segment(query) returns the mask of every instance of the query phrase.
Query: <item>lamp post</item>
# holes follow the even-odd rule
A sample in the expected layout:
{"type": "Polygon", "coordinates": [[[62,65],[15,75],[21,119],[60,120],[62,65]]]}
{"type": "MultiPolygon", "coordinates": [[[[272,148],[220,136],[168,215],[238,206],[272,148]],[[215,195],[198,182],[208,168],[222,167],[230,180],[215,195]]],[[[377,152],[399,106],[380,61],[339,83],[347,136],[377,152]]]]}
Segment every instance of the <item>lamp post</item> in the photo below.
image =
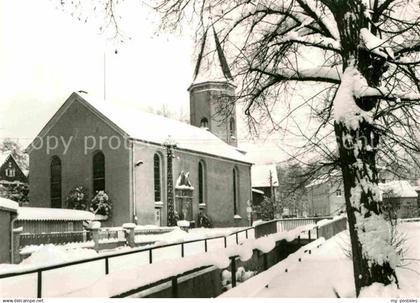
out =
{"type": "Polygon", "coordinates": [[[138,224],[138,218],[136,212],[136,168],[140,167],[144,162],[142,160],[138,160],[140,161],[135,162],[134,166],[133,187],[133,223],[138,224]]]}
{"type": "Polygon", "coordinates": [[[174,194],[173,173],[173,161],[174,155],[173,150],[177,144],[170,135],[163,145],[166,147],[167,155],[167,226],[176,226],[177,224],[175,216],[174,194]]]}

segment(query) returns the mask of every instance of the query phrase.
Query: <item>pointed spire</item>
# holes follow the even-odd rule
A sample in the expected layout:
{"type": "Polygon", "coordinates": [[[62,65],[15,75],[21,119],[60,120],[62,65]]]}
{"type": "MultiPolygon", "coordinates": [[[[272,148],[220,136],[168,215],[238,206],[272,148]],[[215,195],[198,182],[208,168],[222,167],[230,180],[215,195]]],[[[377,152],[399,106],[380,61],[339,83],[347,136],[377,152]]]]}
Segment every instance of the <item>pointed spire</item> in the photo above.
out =
{"type": "Polygon", "coordinates": [[[232,81],[233,79],[232,75],[225,56],[219,39],[213,25],[211,30],[209,27],[204,34],[199,54],[198,55],[194,73],[193,84],[197,83],[201,83],[211,81],[232,81]]]}

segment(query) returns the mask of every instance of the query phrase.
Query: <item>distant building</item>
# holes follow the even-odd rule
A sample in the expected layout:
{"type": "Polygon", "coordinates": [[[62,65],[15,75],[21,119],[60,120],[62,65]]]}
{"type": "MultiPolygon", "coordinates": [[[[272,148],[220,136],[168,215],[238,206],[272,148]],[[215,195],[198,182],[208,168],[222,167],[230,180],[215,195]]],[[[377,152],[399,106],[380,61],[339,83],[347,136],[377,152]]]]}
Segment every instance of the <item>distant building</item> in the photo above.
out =
{"type": "Polygon", "coordinates": [[[259,204],[262,200],[264,196],[272,199],[276,199],[276,192],[279,186],[278,178],[277,173],[276,166],[273,164],[266,164],[262,165],[253,165],[251,169],[251,180],[253,195],[253,200],[254,204],[259,204]]]}
{"type": "Polygon", "coordinates": [[[235,105],[235,87],[216,34],[209,30],[197,61],[193,82],[189,88],[191,124],[181,122],[104,102],[95,102],[92,98],[73,93],[49,121],[39,134],[38,139],[45,140],[50,136],[60,137],[58,149],[47,150],[45,145],[38,149],[33,146],[29,149],[30,161],[30,206],[64,208],[66,195],[76,186],[84,186],[88,191],[91,199],[98,191],[105,190],[113,201],[112,216],[104,225],[120,225],[127,222],[133,222],[144,225],[152,224],[167,225],[168,201],[173,197],[176,211],[184,220],[196,221],[199,213],[206,213],[217,226],[248,225],[246,205],[251,198],[251,164],[237,148],[235,105]],[[67,148],[63,144],[71,139],[67,148]]]}
{"type": "Polygon", "coordinates": [[[418,194],[413,186],[408,181],[404,180],[398,180],[385,183],[380,183],[379,186],[381,190],[382,194],[382,198],[385,210],[392,216],[400,218],[407,218],[416,217],[419,215],[418,194]]]}
{"type": "Polygon", "coordinates": [[[28,181],[27,176],[27,172],[22,169],[18,164],[11,153],[7,152],[8,153],[0,153],[0,184],[9,184],[15,182],[27,183],[28,181]]]}
{"type": "Polygon", "coordinates": [[[334,172],[328,175],[323,175],[313,180],[310,184],[306,186],[307,192],[308,203],[309,211],[309,216],[321,216],[334,215],[346,210],[345,209],[344,188],[341,179],[341,174],[334,172]]]}

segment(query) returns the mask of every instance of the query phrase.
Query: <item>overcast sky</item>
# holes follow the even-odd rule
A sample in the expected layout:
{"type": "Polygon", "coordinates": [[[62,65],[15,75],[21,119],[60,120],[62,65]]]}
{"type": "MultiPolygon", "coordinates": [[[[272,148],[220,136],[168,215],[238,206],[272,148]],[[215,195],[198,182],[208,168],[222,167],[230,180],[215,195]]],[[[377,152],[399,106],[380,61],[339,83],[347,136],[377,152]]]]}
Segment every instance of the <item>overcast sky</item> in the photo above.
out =
{"type": "MultiPolygon", "coordinates": [[[[104,98],[104,55],[106,64],[106,102],[118,102],[144,109],[152,106],[158,108],[163,104],[170,105],[172,110],[179,109],[187,113],[189,105],[188,87],[192,79],[194,45],[190,33],[186,32],[182,35],[166,34],[154,35],[158,22],[157,17],[152,14],[150,10],[134,1],[125,1],[131,6],[121,13],[124,18],[123,29],[130,39],[119,45],[98,33],[98,25],[92,18],[85,24],[55,6],[56,1],[48,0],[0,0],[0,103],[0,138],[8,137],[17,138],[24,144],[31,140],[36,135],[72,91],[85,90],[92,96],[104,98]],[[113,53],[118,48],[118,54],[113,53]]],[[[263,145],[251,146],[242,141],[241,146],[249,150],[252,161],[265,163],[285,159],[285,154],[280,150],[286,146],[277,139],[271,139],[263,145]]],[[[246,136],[246,129],[241,127],[239,138],[246,136]]],[[[243,115],[240,110],[237,115],[243,115]]]]}

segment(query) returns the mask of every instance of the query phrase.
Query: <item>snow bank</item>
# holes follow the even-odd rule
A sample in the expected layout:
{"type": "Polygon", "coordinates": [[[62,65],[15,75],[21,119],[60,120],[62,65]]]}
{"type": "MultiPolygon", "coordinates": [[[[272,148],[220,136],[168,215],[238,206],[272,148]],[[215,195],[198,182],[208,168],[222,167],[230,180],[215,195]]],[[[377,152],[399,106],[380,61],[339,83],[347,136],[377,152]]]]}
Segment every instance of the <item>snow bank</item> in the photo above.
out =
{"type": "MultiPolygon", "coordinates": [[[[57,246],[60,250],[64,250],[67,251],[71,249],[93,248],[94,247],[94,243],[91,239],[91,241],[83,242],[74,242],[61,245],[55,245],[56,248],[57,246]]],[[[26,255],[27,254],[32,254],[41,250],[45,248],[43,247],[54,245],[52,244],[41,244],[39,245],[28,245],[24,247],[20,250],[20,254],[26,255]]]]}
{"type": "Polygon", "coordinates": [[[127,229],[132,229],[136,228],[136,224],[134,223],[124,223],[122,226],[122,228],[127,229]]]}
{"type": "MultiPolygon", "coordinates": [[[[234,288],[222,294],[217,298],[233,298],[254,297],[258,297],[257,293],[263,289],[278,275],[282,272],[284,272],[285,268],[290,267],[292,262],[296,263],[299,255],[304,254],[304,250],[313,249],[325,242],[324,238],[321,238],[301,248],[296,252],[290,255],[285,259],[267,270],[255,276],[234,288]]],[[[295,282],[300,280],[298,278],[292,282],[295,284],[301,284],[295,282]]],[[[280,293],[277,297],[283,297],[280,293]]],[[[303,296],[298,297],[305,297],[305,295],[301,295],[303,296]]]]}
{"type": "Polygon", "coordinates": [[[325,219],[318,221],[316,225],[319,227],[321,227],[332,223],[336,221],[338,221],[346,217],[345,215],[338,215],[340,216],[336,216],[331,219],[325,219]]]}
{"type": "MultiPolygon", "coordinates": [[[[300,297],[311,298],[336,298],[335,291],[343,298],[355,298],[355,292],[353,278],[353,267],[351,259],[346,255],[350,247],[350,240],[348,231],[343,231],[326,241],[321,238],[303,247],[266,271],[261,273],[232,289],[222,294],[220,298],[239,298],[247,297],[270,298],[296,298],[300,297]]],[[[360,297],[405,298],[420,298],[420,277],[418,273],[420,269],[420,264],[416,261],[406,261],[405,265],[396,269],[400,286],[400,290],[394,285],[385,286],[377,283],[362,289],[360,297]]],[[[398,225],[399,231],[406,234],[408,251],[404,257],[408,260],[418,260],[420,256],[420,223],[402,223],[398,225]]]]}
{"type": "Polygon", "coordinates": [[[17,211],[19,207],[19,204],[9,199],[7,199],[0,197],[0,208],[3,208],[7,210],[17,211]]]}
{"type": "Polygon", "coordinates": [[[41,265],[43,266],[57,264],[78,260],[95,257],[99,255],[94,249],[74,248],[70,249],[69,246],[57,246],[52,244],[48,244],[41,247],[36,251],[31,254],[32,255],[25,259],[20,263],[23,265],[34,265],[38,266],[41,265]]]}
{"type": "Polygon", "coordinates": [[[87,211],[67,209],[50,208],[32,207],[20,207],[18,210],[18,220],[38,220],[36,221],[45,220],[60,220],[77,221],[94,220],[96,216],[92,213],[87,211]]]}

